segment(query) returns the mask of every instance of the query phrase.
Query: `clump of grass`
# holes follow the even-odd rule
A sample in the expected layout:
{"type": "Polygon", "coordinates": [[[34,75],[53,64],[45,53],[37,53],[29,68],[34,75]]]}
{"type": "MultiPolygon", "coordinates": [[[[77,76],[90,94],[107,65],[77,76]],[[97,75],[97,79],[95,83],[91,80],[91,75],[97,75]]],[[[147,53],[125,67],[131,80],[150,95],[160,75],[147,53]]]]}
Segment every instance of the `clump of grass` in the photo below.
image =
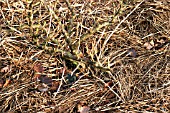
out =
{"type": "Polygon", "coordinates": [[[0,112],[82,112],[85,105],[87,112],[142,112],[146,111],[153,112],[169,112],[170,94],[169,85],[170,87],[170,81],[169,77],[170,73],[170,46],[169,27],[170,10],[169,0],[163,2],[157,1],[134,0],[136,1],[120,0],[97,1],[90,0],[80,1],[82,0],[72,1],[65,0],[49,1],[40,1],[36,0],[28,1],[23,0],[21,1],[0,1],[0,11],[1,15],[0,22],[1,23],[0,30],[0,86],[1,90],[0,97],[0,112]],[[146,47],[148,43],[151,47],[146,47]]]}

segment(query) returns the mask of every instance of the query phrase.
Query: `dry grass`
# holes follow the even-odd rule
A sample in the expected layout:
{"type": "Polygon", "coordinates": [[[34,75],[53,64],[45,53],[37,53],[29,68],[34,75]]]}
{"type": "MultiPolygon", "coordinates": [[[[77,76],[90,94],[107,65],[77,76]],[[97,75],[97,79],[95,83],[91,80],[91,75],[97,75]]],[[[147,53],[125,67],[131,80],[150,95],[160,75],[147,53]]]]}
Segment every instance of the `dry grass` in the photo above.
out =
{"type": "Polygon", "coordinates": [[[0,112],[40,112],[38,113],[57,112],[63,113],[70,112],[81,112],[80,108],[85,106],[90,108],[86,111],[95,113],[114,112],[170,112],[170,31],[170,4],[169,0],[108,0],[77,0],[73,1],[63,0],[3,0],[0,3],[0,70],[1,68],[0,77],[0,112]],[[46,83],[46,81],[34,79],[39,75],[42,76],[46,75],[54,81],[57,85],[52,84],[52,86],[46,83]],[[48,91],[41,91],[46,89],[38,89],[42,84],[46,86],[48,91]]]}

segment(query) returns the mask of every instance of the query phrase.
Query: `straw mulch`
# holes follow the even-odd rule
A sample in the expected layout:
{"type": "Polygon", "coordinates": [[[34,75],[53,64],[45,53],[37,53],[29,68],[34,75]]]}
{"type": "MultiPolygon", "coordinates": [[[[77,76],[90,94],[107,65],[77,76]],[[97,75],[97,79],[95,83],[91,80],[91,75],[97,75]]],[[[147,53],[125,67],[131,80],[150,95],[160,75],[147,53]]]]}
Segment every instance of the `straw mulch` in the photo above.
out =
{"type": "Polygon", "coordinates": [[[2,0],[0,3],[0,112],[6,112],[13,113],[17,112],[28,113],[32,112],[47,113],[55,112],[57,113],[78,112],[82,113],[129,112],[170,112],[170,21],[170,4],[169,0],[69,0],[2,0]]]}

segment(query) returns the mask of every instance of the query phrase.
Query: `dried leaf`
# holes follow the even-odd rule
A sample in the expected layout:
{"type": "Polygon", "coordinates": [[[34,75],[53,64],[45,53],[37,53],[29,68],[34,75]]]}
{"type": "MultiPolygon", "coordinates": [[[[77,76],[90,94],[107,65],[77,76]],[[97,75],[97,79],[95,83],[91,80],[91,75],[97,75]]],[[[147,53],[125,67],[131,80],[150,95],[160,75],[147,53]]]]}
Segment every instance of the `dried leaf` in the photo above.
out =
{"type": "Polygon", "coordinates": [[[87,102],[85,101],[81,101],[80,103],[79,101],[77,108],[78,106],[78,112],[83,113],[89,113],[90,108],[87,106],[87,102]]]}
{"type": "Polygon", "coordinates": [[[59,86],[59,82],[55,81],[52,81],[52,87],[50,87],[50,90],[55,91],[57,90],[59,86]]]}
{"type": "Polygon", "coordinates": [[[33,68],[35,72],[37,72],[41,73],[45,70],[44,69],[41,63],[36,63],[33,68]]]}
{"type": "Polygon", "coordinates": [[[47,76],[40,76],[39,79],[42,83],[44,83],[48,85],[52,85],[52,78],[51,78],[47,76]]]}
{"type": "Polygon", "coordinates": [[[44,87],[39,87],[38,90],[42,92],[44,92],[48,91],[48,88],[44,87]]]}
{"type": "Polygon", "coordinates": [[[46,86],[42,84],[43,85],[40,85],[37,87],[39,91],[44,92],[48,91],[48,87],[46,87],[46,86]]]}
{"type": "Polygon", "coordinates": [[[79,107],[78,111],[81,113],[89,113],[90,108],[87,106],[82,106],[80,107],[79,107]]]}
{"type": "Polygon", "coordinates": [[[36,72],[33,79],[36,80],[36,79],[41,77],[41,73],[43,73],[44,69],[41,63],[36,63],[33,68],[34,71],[36,72]]]}
{"type": "Polygon", "coordinates": [[[137,55],[137,54],[135,50],[136,49],[129,49],[128,54],[133,57],[136,57],[137,55]]]}
{"type": "Polygon", "coordinates": [[[148,42],[147,41],[144,45],[145,48],[146,46],[146,49],[150,50],[151,49],[155,46],[152,45],[148,42]]]}

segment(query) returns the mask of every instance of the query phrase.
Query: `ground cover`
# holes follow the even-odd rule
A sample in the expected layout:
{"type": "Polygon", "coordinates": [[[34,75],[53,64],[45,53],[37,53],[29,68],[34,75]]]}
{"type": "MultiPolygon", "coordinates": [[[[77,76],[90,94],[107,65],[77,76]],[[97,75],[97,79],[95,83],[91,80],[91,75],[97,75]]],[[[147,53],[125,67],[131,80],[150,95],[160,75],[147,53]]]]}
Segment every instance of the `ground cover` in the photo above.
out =
{"type": "Polygon", "coordinates": [[[170,112],[170,21],[170,0],[81,0],[2,0],[0,3],[0,112],[6,112],[13,113],[22,112],[61,113],[78,112],[82,113],[129,112],[170,112]]]}

